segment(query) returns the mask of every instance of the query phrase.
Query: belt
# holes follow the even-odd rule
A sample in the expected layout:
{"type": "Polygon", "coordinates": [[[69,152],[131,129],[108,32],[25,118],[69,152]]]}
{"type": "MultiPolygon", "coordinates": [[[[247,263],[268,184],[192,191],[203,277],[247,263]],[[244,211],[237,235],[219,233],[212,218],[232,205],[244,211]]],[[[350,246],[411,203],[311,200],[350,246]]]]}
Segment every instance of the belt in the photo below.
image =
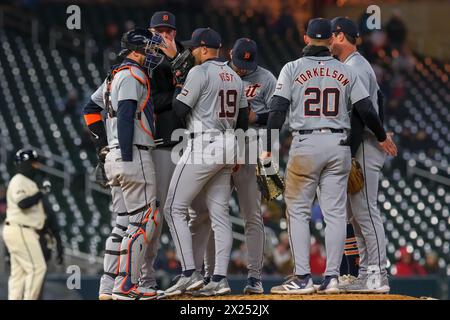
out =
{"type": "Polygon", "coordinates": [[[30,229],[37,231],[39,230],[35,228],[30,226],[18,224],[12,224],[9,222],[5,222],[5,225],[10,226],[15,226],[13,225],[25,228],[30,229]]]}
{"type": "MultiPolygon", "coordinates": [[[[148,146],[138,145],[133,145],[138,149],[142,150],[146,150],[147,151],[152,149],[152,148],[148,146]]],[[[108,147],[109,150],[116,149],[120,149],[120,146],[115,146],[111,147],[108,147]]]]}
{"type": "Polygon", "coordinates": [[[298,130],[299,134],[303,135],[308,134],[312,134],[313,132],[326,133],[343,133],[346,131],[343,129],[325,128],[320,128],[320,129],[302,130],[298,130]]]}
{"type": "Polygon", "coordinates": [[[198,137],[203,135],[207,135],[211,137],[212,138],[214,138],[218,136],[222,135],[226,133],[226,131],[213,131],[209,132],[193,132],[189,133],[189,137],[192,139],[194,139],[198,137]]]}

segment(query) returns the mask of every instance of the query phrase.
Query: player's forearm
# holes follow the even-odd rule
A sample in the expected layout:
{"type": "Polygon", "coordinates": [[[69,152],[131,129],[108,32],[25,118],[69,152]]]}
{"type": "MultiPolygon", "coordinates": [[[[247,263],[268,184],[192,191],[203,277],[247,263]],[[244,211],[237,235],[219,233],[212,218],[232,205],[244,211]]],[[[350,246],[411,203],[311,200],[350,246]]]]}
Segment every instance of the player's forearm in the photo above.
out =
{"type": "Polygon", "coordinates": [[[240,108],[239,111],[236,124],[236,129],[241,129],[245,131],[248,129],[249,117],[248,112],[248,108],[240,108]]]}
{"type": "Polygon", "coordinates": [[[152,100],[155,114],[158,114],[172,109],[172,102],[173,92],[169,91],[165,91],[167,92],[160,92],[153,94],[152,95],[152,100]]]}
{"type": "Polygon", "coordinates": [[[354,109],[353,112],[357,112],[365,124],[375,135],[380,142],[386,140],[386,133],[384,129],[380,119],[369,98],[365,98],[353,104],[354,109]]]}
{"type": "Polygon", "coordinates": [[[385,114],[384,109],[384,96],[380,89],[379,91],[378,89],[377,94],[377,101],[379,110],[378,111],[379,117],[382,123],[384,123],[385,122],[384,117],[385,114]]]}
{"type": "Polygon", "coordinates": [[[267,125],[267,149],[266,151],[270,152],[272,143],[271,139],[271,135],[270,133],[272,129],[280,130],[282,127],[285,121],[288,109],[289,109],[290,102],[288,99],[278,96],[274,96],[271,100],[270,107],[270,111],[268,116],[267,125]]]}
{"type": "Polygon", "coordinates": [[[27,209],[39,203],[43,196],[42,192],[38,191],[37,193],[24,199],[23,199],[20,201],[18,203],[19,208],[23,209],[27,209]]]}
{"type": "Polygon", "coordinates": [[[173,97],[172,104],[172,108],[174,111],[176,116],[184,121],[186,116],[191,110],[191,108],[187,105],[176,98],[180,92],[181,92],[182,88],[181,86],[177,86],[174,92],[173,97]]]}
{"type": "Polygon", "coordinates": [[[363,139],[364,129],[364,123],[357,112],[352,112],[351,121],[351,127],[349,139],[349,143],[351,151],[352,159],[356,156],[357,151],[363,139]]]}
{"type": "Polygon", "coordinates": [[[91,100],[90,100],[83,110],[84,118],[86,124],[91,133],[91,138],[97,150],[99,150],[107,145],[107,137],[104,123],[101,114],[102,109],[91,100]]]}
{"type": "Polygon", "coordinates": [[[256,119],[255,123],[262,126],[267,124],[269,116],[269,112],[264,112],[266,113],[260,113],[256,114],[256,119]]]}
{"type": "Polygon", "coordinates": [[[134,119],[137,107],[137,101],[133,100],[122,100],[118,102],[117,119],[117,123],[118,137],[119,145],[121,152],[122,161],[132,161],[132,153],[134,129],[134,119]]]}

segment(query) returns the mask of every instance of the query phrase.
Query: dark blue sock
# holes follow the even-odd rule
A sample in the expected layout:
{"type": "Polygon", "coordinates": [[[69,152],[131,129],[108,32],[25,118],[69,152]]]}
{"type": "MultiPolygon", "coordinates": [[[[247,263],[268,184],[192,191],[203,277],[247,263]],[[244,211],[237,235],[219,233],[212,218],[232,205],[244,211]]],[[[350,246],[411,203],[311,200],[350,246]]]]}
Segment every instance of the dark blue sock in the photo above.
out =
{"type": "Polygon", "coordinates": [[[220,275],[213,275],[212,277],[212,281],[215,282],[219,282],[223,279],[227,277],[220,275]]]}
{"type": "Polygon", "coordinates": [[[310,277],[310,274],[307,274],[303,275],[295,275],[302,280],[308,277],[309,275],[310,277]]]}
{"type": "Polygon", "coordinates": [[[195,269],[189,269],[191,270],[187,270],[183,271],[183,275],[186,277],[188,277],[192,276],[192,275],[195,271],[195,269]]]}

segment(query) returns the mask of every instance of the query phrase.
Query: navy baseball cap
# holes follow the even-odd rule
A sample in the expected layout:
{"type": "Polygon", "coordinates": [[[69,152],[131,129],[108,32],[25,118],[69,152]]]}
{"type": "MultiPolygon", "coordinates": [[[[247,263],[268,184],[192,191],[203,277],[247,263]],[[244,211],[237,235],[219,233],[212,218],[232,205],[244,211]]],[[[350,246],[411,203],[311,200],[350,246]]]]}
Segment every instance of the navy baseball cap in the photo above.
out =
{"type": "Polygon", "coordinates": [[[247,38],[239,38],[235,43],[232,50],[232,62],[236,67],[240,69],[252,71],[257,68],[257,47],[256,42],[252,40],[247,38]]]}
{"type": "Polygon", "coordinates": [[[342,32],[354,38],[358,38],[359,37],[359,33],[357,25],[351,20],[345,17],[335,17],[331,22],[332,33],[338,32],[342,32]]]}
{"type": "Polygon", "coordinates": [[[193,31],[191,40],[184,41],[180,43],[186,48],[193,48],[197,47],[204,46],[211,48],[215,48],[217,49],[222,46],[221,41],[221,37],[219,33],[214,30],[210,28],[199,28],[193,31]]]}
{"type": "Polygon", "coordinates": [[[167,27],[176,30],[176,20],[174,14],[171,13],[167,11],[157,11],[159,12],[155,12],[151,18],[150,24],[150,28],[165,27],[167,27]]]}
{"type": "Polygon", "coordinates": [[[309,21],[306,34],[311,38],[314,39],[326,39],[330,38],[332,34],[331,31],[331,24],[329,20],[322,18],[316,18],[309,21]]]}

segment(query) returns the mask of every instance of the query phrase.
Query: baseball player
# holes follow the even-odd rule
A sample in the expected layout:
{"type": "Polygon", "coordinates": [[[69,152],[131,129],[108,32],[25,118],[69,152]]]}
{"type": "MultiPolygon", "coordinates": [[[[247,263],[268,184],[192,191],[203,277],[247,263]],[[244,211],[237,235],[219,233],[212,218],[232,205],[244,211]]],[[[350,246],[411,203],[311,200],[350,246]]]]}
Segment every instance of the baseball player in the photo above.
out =
{"type": "MultiPolygon", "coordinates": [[[[150,78],[151,94],[152,101],[156,118],[155,125],[156,132],[155,137],[156,148],[153,153],[153,157],[155,166],[156,184],[156,196],[160,204],[159,211],[161,216],[163,216],[163,209],[165,202],[170,181],[176,164],[171,159],[172,148],[179,141],[172,141],[171,136],[174,130],[182,127],[182,123],[176,116],[172,108],[172,100],[175,89],[171,67],[171,62],[183,49],[180,43],[175,41],[176,31],[176,18],[172,13],[165,11],[159,11],[154,13],[151,19],[149,29],[152,32],[157,32],[162,36],[167,47],[159,48],[165,55],[163,60],[152,72],[152,77],[150,78]]],[[[152,290],[161,295],[163,291],[158,290],[155,275],[154,264],[157,254],[159,246],[159,241],[153,241],[147,248],[144,264],[139,282],[139,286],[138,290],[142,292],[152,290]]],[[[163,225],[163,218],[156,231],[155,237],[159,238],[163,225]]]]}
{"type": "Polygon", "coordinates": [[[111,189],[113,210],[117,215],[116,224],[106,243],[104,266],[104,274],[101,279],[99,295],[100,299],[152,299],[157,293],[151,289],[147,292],[138,291],[137,285],[147,244],[159,240],[155,236],[155,230],[160,220],[156,203],[155,174],[152,153],[154,146],[154,118],[150,96],[150,86],[147,74],[161,62],[163,56],[156,52],[163,40],[159,34],[153,34],[143,29],[135,29],[124,34],[121,43],[122,50],[119,55],[123,60],[120,65],[115,66],[105,81],[91,97],[90,101],[84,108],[85,120],[93,136],[100,155],[100,161],[104,161],[105,172],[111,189]],[[100,113],[104,110],[107,112],[106,131],[100,113]],[[107,136],[107,147],[104,146],[107,136]]]}
{"type": "MultiPolygon", "coordinates": [[[[378,148],[378,144],[374,133],[366,127],[363,136],[363,140],[356,153],[356,158],[362,166],[364,178],[364,187],[361,191],[349,196],[349,214],[351,223],[354,227],[356,239],[361,256],[359,274],[356,281],[342,288],[344,291],[360,293],[388,293],[390,289],[387,276],[386,266],[387,262],[385,236],[381,215],[377,205],[378,189],[380,174],[386,158],[386,154],[378,148]],[[380,281],[368,281],[371,272],[381,277],[380,281]]],[[[384,116],[382,102],[382,95],[378,85],[374,71],[367,60],[357,51],[356,42],[359,35],[356,24],[347,18],[337,17],[331,21],[333,34],[331,47],[331,51],[341,62],[352,67],[360,79],[363,86],[369,94],[371,102],[383,122],[384,116]]]]}
{"type": "Polygon", "coordinates": [[[231,291],[226,278],[232,244],[232,233],[228,210],[228,202],[230,198],[230,179],[233,164],[223,159],[234,159],[235,135],[229,131],[236,128],[247,129],[248,123],[248,104],[245,97],[243,81],[227,64],[218,59],[221,37],[217,32],[209,28],[199,28],[193,32],[191,40],[181,43],[186,47],[191,49],[197,65],[190,70],[183,86],[177,88],[173,107],[178,116],[182,118],[187,117],[186,124],[191,136],[186,149],[176,167],[171,181],[165,207],[165,216],[181,262],[183,272],[176,284],[166,290],[165,294],[169,296],[200,289],[194,293],[201,296],[207,296],[227,294],[231,291]],[[203,287],[203,277],[196,269],[194,261],[192,239],[188,224],[188,209],[196,197],[201,197],[206,204],[214,232],[216,253],[214,273],[209,283],[203,287]]]}
{"type": "MultiPolygon", "coordinates": [[[[327,260],[324,278],[318,289],[319,293],[339,293],[338,280],[339,268],[344,249],[346,218],[347,184],[351,163],[350,147],[343,144],[347,137],[347,132],[350,128],[350,120],[346,103],[350,101],[366,124],[375,134],[382,149],[391,154],[397,153],[395,145],[385,131],[370,101],[369,96],[353,69],[332,58],[329,48],[331,37],[331,24],[327,19],[318,18],[310,20],[304,40],[307,45],[304,49],[302,58],[288,63],[281,69],[274,95],[271,101],[268,129],[280,129],[284,123],[287,111],[290,111],[289,126],[293,136],[286,173],[286,185],[285,196],[290,243],[295,265],[293,275],[282,284],[271,289],[271,293],[280,294],[309,294],[315,292],[309,264],[311,207],[318,187],[318,198],[326,222],[325,239],[327,260]]],[[[261,155],[262,161],[270,161],[270,139],[268,140],[268,151],[261,155]]]]}
{"type": "MultiPolygon", "coordinates": [[[[264,225],[261,213],[261,196],[257,185],[255,172],[256,164],[246,164],[240,166],[238,170],[232,173],[232,185],[236,190],[241,213],[244,218],[246,243],[248,248],[248,276],[247,283],[244,289],[245,294],[260,294],[264,292],[261,280],[261,271],[263,266],[264,236],[264,225]]],[[[271,72],[257,65],[257,45],[252,39],[242,38],[236,41],[230,54],[231,58],[229,65],[241,78],[244,84],[245,92],[249,107],[249,126],[257,130],[266,126],[269,112],[269,102],[276,87],[276,79],[271,72]]],[[[196,214],[203,211],[197,210],[191,213],[190,228],[192,233],[194,246],[196,250],[195,256],[197,270],[202,270],[204,249],[207,244],[205,262],[205,282],[208,283],[214,264],[214,243],[210,243],[212,237],[208,238],[211,229],[209,219],[196,218],[196,214]]],[[[246,154],[250,151],[247,145],[246,154]]],[[[256,135],[249,139],[257,139],[256,135]]]]}
{"type": "Polygon", "coordinates": [[[3,232],[4,241],[10,255],[11,271],[8,283],[8,300],[37,300],[39,296],[47,268],[46,263],[40,243],[39,234],[44,226],[46,218],[42,201],[44,195],[49,190],[40,189],[34,180],[39,165],[36,151],[28,149],[23,149],[16,151],[15,160],[17,167],[17,173],[10,181],[7,188],[7,201],[6,220],[3,232]]]}

